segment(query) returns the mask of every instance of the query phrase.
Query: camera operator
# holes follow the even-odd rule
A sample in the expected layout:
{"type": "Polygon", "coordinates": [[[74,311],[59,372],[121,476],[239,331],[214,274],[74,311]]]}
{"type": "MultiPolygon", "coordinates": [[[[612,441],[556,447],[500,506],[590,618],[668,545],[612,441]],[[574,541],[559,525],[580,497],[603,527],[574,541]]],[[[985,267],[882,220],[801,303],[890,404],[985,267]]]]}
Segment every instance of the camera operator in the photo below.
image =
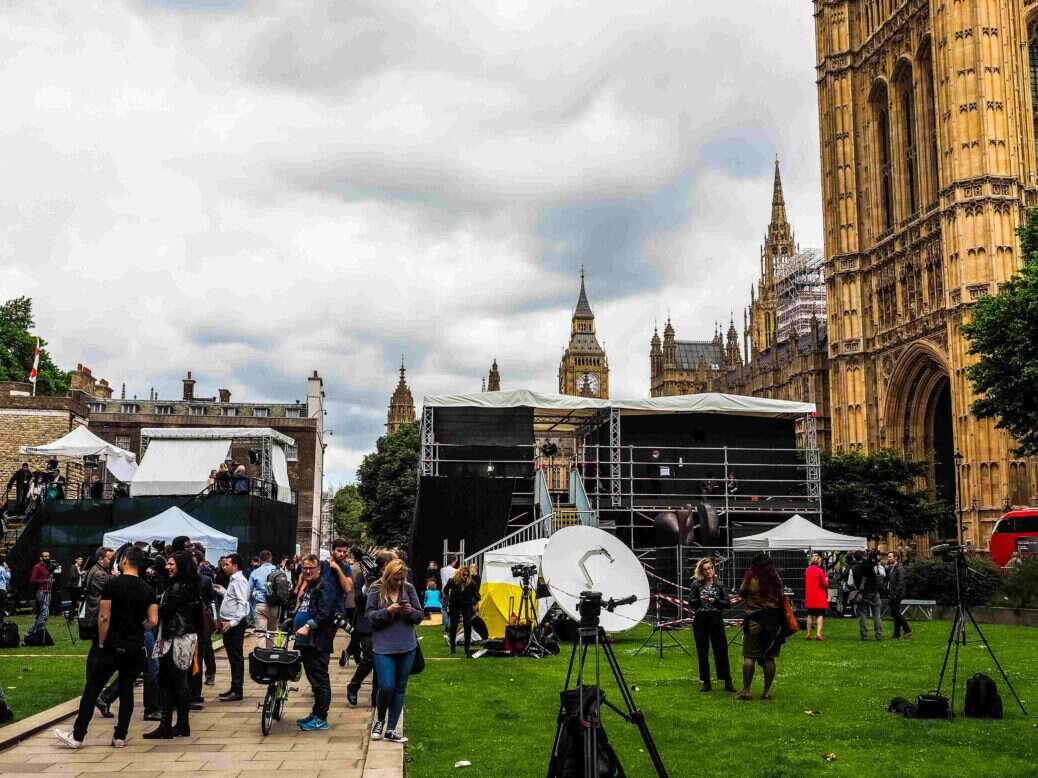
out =
{"type": "Polygon", "coordinates": [[[56,577],[61,571],[61,567],[51,560],[49,551],[42,551],[38,562],[32,569],[30,575],[30,583],[36,586],[36,619],[28,634],[33,634],[45,628],[49,613],[51,596],[56,577]]]}
{"type": "Polygon", "coordinates": [[[242,572],[243,560],[239,554],[233,553],[223,559],[223,569],[228,578],[227,588],[214,584],[214,591],[223,597],[219,613],[218,629],[223,635],[224,647],[230,667],[230,688],[218,696],[219,700],[226,702],[243,700],[244,666],[243,643],[249,607],[248,583],[242,572]]]}
{"type": "MultiPolygon", "coordinates": [[[[97,631],[87,659],[87,677],[73,731],[54,730],[57,737],[66,745],[74,749],[82,746],[101,689],[114,672],[118,672],[120,701],[118,717],[111,744],[118,749],[124,747],[134,706],[134,682],[145,660],[144,645],[144,630],[154,628],[158,621],[158,609],[153,591],[139,579],[139,571],[146,558],[139,550],[130,548],[121,560],[121,576],[109,578],[104,585],[98,607],[97,631]]],[[[98,561],[111,558],[109,548],[98,551],[98,561]]]]}
{"type": "Polygon", "coordinates": [[[451,626],[449,632],[450,649],[453,656],[456,652],[457,625],[460,616],[463,629],[464,653],[466,658],[471,658],[470,648],[472,620],[480,598],[479,579],[474,565],[459,568],[447,583],[443,593],[447,606],[451,626]]]}
{"type": "MultiPolygon", "coordinates": [[[[355,641],[357,646],[354,652],[357,667],[347,687],[346,694],[348,704],[355,707],[358,703],[358,693],[364,681],[374,668],[372,636],[373,629],[367,614],[367,593],[378,581],[386,564],[396,558],[392,552],[383,551],[376,556],[374,569],[366,569],[361,561],[353,577],[354,591],[361,593],[356,598],[351,647],[355,641]]],[[[371,705],[375,707],[377,700],[377,679],[373,679],[371,705]]],[[[364,556],[360,551],[354,551],[356,557],[362,561],[364,556]]]]}

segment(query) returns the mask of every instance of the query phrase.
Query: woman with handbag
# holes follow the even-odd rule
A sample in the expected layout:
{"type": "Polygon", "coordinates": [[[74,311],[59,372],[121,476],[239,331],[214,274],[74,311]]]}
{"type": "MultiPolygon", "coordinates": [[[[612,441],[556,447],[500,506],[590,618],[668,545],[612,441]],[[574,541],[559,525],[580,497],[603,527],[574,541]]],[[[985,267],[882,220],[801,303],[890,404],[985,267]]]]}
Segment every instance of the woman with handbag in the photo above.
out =
{"type": "Polygon", "coordinates": [[[753,557],[750,568],[745,571],[739,593],[743,599],[746,611],[743,627],[744,634],[743,647],[743,688],[737,695],[740,700],[752,700],[751,686],[757,663],[763,665],[764,687],[761,700],[771,699],[770,691],[776,672],[775,661],[786,635],[783,597],[783,584],[770,557],[765,552],[758,552],[753,557]]]}
{"type": "Polygon", "coordinates": [[[807,610],[806,631],[806,640],[812,640],[811,633],[814,626],[817,641],[823,641],[822,633],[824,617],[829,607],[828,591],[829,579],[821,565],[822,560],[820,554],[813,554],[804,575],[805,589],[805,606],[807,610]]]}
{"type": "Polygon", "coordinates": [[[736,691],[731,679],[727,645],[723,617],[723,611],[731,605],[729,596],[723,585],[717,578],[713,562],[708,556],[697,562],[690,590],[690,606],[694,609],[693,632],[697,653],[700,679],[702,683],[701,691],[706,692],[712,691],[709,660],[709,649],[713,647],[715,667],[718,679],[723,680],[725,690],[731,692],[736,691]]]}
{"type": "Polygon", "coordinates": [[[421,603],[414,586],[407,581],[407,568],[404,562],[395,558],[385,565],[380,581],[369,589],[366,606],[366,614],[372,626],[372,648],[376,676],[379,688],[376,719],[371,732],[371,739],[403,743],[408,740],[396,729],[404,704],[407,682],[420,651],[414,629],[425,618],[421,603]]]}
{"type": "Polygon", "coordinates": [[[167,559],[166,568],[170,580],[159,604],[159,630],[153,656],[159,659],[159,684],[162,694],[162,718],[158,728],[142,736],[146,739],[167,739],[190,736],[189,716],[190,708],[190,694],[188,684],[188,674],[195,657],[202,610],[197,572],[191,554],[185,551],[178,551],[167,559]],[[173,725],[174,706],[177,714],[177,722],[173,725]]]}

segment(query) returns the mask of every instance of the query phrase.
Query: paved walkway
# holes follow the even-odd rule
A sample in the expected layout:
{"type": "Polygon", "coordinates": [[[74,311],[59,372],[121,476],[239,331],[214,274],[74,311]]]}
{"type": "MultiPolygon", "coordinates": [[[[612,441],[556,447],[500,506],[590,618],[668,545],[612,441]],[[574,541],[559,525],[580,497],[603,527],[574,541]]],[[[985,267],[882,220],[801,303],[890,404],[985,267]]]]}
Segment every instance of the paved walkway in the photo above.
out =
{"type": "MultiPolygon", "coordinates": [[[[312,698],[304,673],[290,697],[282,721],[274,723],[270,736],[261,736],[259,707],[266,689],[246,678],[246,698],[238,703],[219,703],[215,696],[227,687],[228,669],[223,652],[217,652],[217,686],[203,687],[207,701],[204,710],[191,712],[191,737],[168,740],[143,740],[140,735],[157,725],[141,721],[142,705],[138,696],[127,747],[119,749],[110,748],[113,720],[94,716],[85,744],[76,751],[60,745],[52,733],[53,727],[71,729],[73,717],[67,718],[0,753],[0,777],[49,775],[82,776],[92,773],[131,773],[137,778],[198,772],[208,776],[237,776],[251,773],[283,771],[338,778],[403,778],[402,745],[387,743],[370,743],[371,709],[366,704],[352,709],[345,704],[345,686],[355,667],[340,668],[335,653],[330,666],[334,698],[329,718],[331,728],[325,732],[301,733],[294,722],[310,713],[312,698]]],[[[359,695],[362,702],[371,698],[368,683],[359,695]]],[[[340,634],[337,651],[345,645],[346,637],[340,634]]]]}

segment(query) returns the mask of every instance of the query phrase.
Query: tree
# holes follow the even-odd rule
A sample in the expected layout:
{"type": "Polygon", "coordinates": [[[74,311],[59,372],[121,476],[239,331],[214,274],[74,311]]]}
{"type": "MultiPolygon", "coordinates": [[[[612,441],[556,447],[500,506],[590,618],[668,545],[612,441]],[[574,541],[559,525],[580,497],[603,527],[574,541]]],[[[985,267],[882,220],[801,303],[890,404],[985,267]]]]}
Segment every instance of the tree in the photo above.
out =
{"type": "MultiPolygon", "coordinates": [[[[19,296],[0,305],[0,381],[27,381],[33,364],[37,336],[31,333],[35,325],[32,313],[32,299],[19,296]]],[[[69,375],[58,369],[45,349],[46,341],[40,338],[41,351],[37,381],[37,395],[63,395],[69,390],[69,375]]]]}
{"type": "Polygon", "coordinates": [[[334,524],[337,535],[344,537],[362,545],[369,545],[372,541],[367,528],[362,519],[364,508],[364,502],[360,495],[359,487],[355,484],[350,484],[340,488],[335,492],[333,500],[333,510],[334,524]]]}
{"type": "Polygon", "coordinates": [[[918,480],[925,472],[925,464],[911,461],[889,450],[883,449],[866,454],[856,453],[824,453],[822,459],[823,514],[827,522],[838,524],[847,530],[873,537],[879,537],[889,532],[903,538],[932,531],[950,508],[943,503],[931,501],[926,492],[917,487],[918,480]]]}
{"type": "Polygon", "coordinates": [[[385,546],[401,546],[407,543],[412,522],[417,490],[417,469],[420,447],[419,425],[412,423],[401,427],[393,433],[379,438],[375,452],[366,456],[358,469],[358,490],[363,503],[361,521],[375,542],[385,546]]]}
{"type": "Polygon", "coordinates": [[[1009,432],[1018,442],[1017,456],[1038,455],[1038,208],[1028,211],[1027,221],[1016,230],[1020,238],[1023,267],[1001,287],[998,293],[981,298],[973,305],[971,321],[961,327],[970,344],[970,353],[980,358],[966,370],[977,398],[971,408],[976,417],[997,419],[996,426],[1009,432]]]}

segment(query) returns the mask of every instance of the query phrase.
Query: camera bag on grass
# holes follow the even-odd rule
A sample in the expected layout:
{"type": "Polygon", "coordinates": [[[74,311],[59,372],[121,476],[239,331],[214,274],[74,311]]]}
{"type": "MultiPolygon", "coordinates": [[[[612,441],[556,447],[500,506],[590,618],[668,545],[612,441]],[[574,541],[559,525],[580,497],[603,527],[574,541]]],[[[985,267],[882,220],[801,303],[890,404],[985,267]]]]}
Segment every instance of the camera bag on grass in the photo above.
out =
{"type": "Polygon", "coordinates": [[[921,719],[947,719],[951,718],[951,713],[949,699],[936,691],[918,695],[916,702],[916,709],[913,717],[921,719]]]}
{"type": "Polygon", "coordinates": [[[18,625],[13,622],[5,621],[0,623],[0,648],[17,648],[20,643],[18,625]]]}
{"type": "Polygon", "coordinates": [[[23,642],[24,646],[31,647],[42,647],[55,645],[53,639],[46,628],[27,633],[23,642]]]}
{"type": "Polygon", "coordinates": [[[967,717],[980,718],[1001,719],[1003,715],[1003,705],[995,683],[989,676],[979,673],[967,680],[964,708],[964,712],[967,717]]]}

